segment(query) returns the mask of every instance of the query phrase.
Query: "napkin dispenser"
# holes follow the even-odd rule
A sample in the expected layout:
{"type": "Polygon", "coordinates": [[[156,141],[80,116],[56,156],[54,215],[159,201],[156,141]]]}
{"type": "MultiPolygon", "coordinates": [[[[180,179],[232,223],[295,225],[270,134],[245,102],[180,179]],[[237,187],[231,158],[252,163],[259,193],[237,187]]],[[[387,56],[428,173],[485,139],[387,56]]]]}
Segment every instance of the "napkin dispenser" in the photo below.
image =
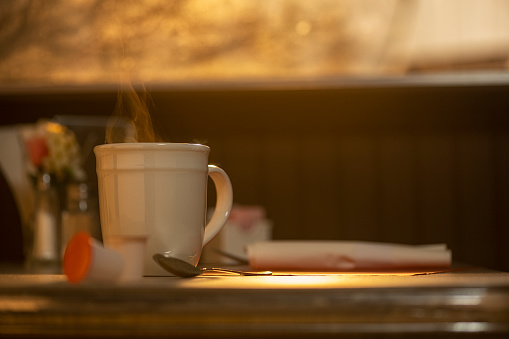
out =
{"type": "Polygon", "coordinates": [[[237,260],[228,257],[220,253],[227,253],[233,257],[242,259],[247,261],[246,250],[246,246],[257,242],[268,241],[272,239],[272,221],[266,218],[266,211],[262,206],[254,205],[234,205],[229,218],[227,222],[219,234],[209,244],[204,247],[201,262],[229,264],[238,264],[237,260]]]}

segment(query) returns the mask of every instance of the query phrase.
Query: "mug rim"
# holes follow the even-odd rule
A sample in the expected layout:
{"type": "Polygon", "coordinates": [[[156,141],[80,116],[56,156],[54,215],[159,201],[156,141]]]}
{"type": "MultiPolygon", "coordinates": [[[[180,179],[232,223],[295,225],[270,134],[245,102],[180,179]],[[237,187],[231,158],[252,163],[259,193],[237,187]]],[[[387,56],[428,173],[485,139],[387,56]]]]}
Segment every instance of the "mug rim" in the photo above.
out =
{"type": "Polygon", "coordinates": [[[109,150],[113,149],[118,150],[148,149],[153,150],[177,150],[198,151],[202,151],[206,152],[210,150],[209,146],[201,144],[189,143],[181,143],[159,142],[133,142],[129,143],[114,143],[97,145],[94,147],[94,151],[109,150]]]}

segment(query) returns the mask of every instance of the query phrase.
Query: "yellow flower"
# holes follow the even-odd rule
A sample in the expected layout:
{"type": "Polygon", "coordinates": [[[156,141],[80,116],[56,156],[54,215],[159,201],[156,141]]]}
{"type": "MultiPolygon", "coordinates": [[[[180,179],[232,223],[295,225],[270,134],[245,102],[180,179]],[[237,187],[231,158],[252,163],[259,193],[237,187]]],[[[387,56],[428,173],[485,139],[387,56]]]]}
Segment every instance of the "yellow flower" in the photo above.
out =
{"type": "Polygon", "coordinates": [[[34,129],[32,138],[43,138],[45,142],[48,152],[44,156],[39,167],[43,171],[47,173],[56,175],[58,179],[63,179],[69,177],[76,180],[85,180],[85,172],[81,165],[81,155],[78,143],[73,132],[66,127],[56,123],[42,120],[38,122],[34,129]]]}

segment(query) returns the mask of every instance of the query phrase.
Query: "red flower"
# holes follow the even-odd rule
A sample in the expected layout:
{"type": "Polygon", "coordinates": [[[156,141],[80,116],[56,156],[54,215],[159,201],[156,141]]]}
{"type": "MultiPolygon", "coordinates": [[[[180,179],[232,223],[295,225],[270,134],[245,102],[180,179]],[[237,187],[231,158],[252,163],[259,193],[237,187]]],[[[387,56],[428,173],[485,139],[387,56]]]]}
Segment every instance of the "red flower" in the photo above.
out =
{"type": "Polygon", "coordinates": [[[28,140],[27,139],[26,144],[32,163],[35,167],[39,167],[41,164],[43,159],[49,154],[49,150],[47,146],[45,137],[35,137],[28,140]]]}

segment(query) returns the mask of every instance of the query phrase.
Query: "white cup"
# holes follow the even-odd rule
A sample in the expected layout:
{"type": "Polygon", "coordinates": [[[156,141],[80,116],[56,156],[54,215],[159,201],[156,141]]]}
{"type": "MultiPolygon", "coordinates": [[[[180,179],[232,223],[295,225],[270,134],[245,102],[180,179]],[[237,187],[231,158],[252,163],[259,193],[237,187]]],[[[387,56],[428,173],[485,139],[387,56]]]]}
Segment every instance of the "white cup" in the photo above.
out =
{"type": "Polygon", "coordinates": [[[208,164],[209,147],[204,145],[167,143],[120,143],[100,145],[94,148],[97,164],[101,227],[104,245],[114,247],[117,237],[147,237],[144,258],[144,276],[170,275],[155,263],[151,257],[156,253],[176,257],[196,266],[199,261],[203,246],[213,239],[225,224],[231,211],[233,196],[231,184],[227,175],[222,169],[208,164]],[[209,175],[213,181],[217,192],[217,205],[210,221],[206,226],[207,192],[207,179],[209,175]]]}

